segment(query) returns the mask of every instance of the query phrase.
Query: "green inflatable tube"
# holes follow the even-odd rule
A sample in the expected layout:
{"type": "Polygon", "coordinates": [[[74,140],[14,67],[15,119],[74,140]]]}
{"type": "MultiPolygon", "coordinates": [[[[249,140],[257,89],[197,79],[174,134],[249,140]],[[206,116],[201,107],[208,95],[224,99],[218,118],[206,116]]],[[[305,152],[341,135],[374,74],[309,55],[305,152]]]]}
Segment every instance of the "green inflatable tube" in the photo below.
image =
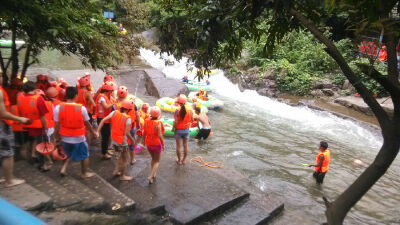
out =
{"type": "Polygon", "coordinates": [[[224,103],[220,100],[212,96],[208,95],[208,100],[206,101],[204,101],[198,98],[197,98],[196,94],[199,92],[190,92],[188,96],[188,100],[191,102],[193,102],[193,98],[196,97],[197,101],[197,102],[201,103],[201,105],[206,107],[209,109],[218,109],[222,108],[224,103]]]}
{"type": "Polygon", "coordinates": [[[206,91],[211,91],[210,86],[205,84],[198,83],[194,83],[190,82],[191,83],[185,83],[185,85],[188,89],[190,91],[198,91],[202,88],[206,91]]]}
{"type": "MultiPolygon", "coordinates": [[[[173,131],[172,133],[172,128],[174,121],[174,119],[170,118],[162,118],[160,121],[163,123],[165,130],[164,136],[170,137],[175,135],[173,131]]],[[[197,135],[199,131],[199,128],[197,127],[191,127],[193,128],[189,128],[189,131],[190,137],[193,137],[197,135]]]]}

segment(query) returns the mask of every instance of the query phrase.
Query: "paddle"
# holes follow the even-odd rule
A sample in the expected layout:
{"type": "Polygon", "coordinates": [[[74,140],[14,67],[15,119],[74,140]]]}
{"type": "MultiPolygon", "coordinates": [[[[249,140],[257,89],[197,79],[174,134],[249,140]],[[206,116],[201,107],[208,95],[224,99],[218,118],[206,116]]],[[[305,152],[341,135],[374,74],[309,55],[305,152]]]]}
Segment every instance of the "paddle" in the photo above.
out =
{"type": "Polygon", "coordinates": [[[311,164],[302,163],[302,166],[309,166],[311,164]]]}

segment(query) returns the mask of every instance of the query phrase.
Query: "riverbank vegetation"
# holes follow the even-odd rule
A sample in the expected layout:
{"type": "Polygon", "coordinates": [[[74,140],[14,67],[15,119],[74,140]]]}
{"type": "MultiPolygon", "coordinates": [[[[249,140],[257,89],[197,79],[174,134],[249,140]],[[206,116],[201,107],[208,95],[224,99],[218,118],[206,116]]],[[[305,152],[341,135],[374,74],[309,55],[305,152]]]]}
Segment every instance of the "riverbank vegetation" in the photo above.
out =
{"type": "MultiPolygon", "coordinates": [[[[290,59],[295,56],[288,43],[285,52],[276,50],[280,43],[284,43],[286,38],[303,29],[311,34],[319,42],[311,41],[315,45],[321,44],[322,48],[332,59],[321,62],[314,58],[318,62],[323,63],[313,65],[314,61],[305,59],[302,54],[312,57],[314,53],[297,52],[297,57],[305,61],[277,59],[264,55],[265,60],[253,60],[258,54],[249,53],[253,61],[261,66],[271,64],[271,59],[275,65],[286,67],[295,72],[287,80],[283,79],[283,85],[293,88],[300,86],[305,86],[303,93],[307,90],[307,86],[301,82],[312,80],[309,67],[321,72],[315,72],[317,77],[331,66],[332,60],[336,63],[341,72],[360,95],[373,112],[377,119],[382,130],[383,144],[375,159],[357,179],[332,202],[324,198],[327,207],[326,214],[328,224],[342,224],[348,212],[379,179],[383,176],[398,154],[400,146],[400,90],[399,75],[397,66],[396,49],[400,37],[398,20],[399,4],[398,0],[376,1],[354,1],[348,0],[332,1],[284,1],[280,0],[260,1],[204,1],[160,0],[165,17],[159,27],[161,36],[160,41],[161,50],[173,55],[179,59],[185,54],[189,54],[197,66],[208,68],[215,66],[220,67],[237,61],[245,49],[247,40],[251,40],[257,43],[263,40],[263,52],[272,53],[275,48],[276,56],[284,55],[290,59]],[[346,35],[352,42],[350,53],[354,55],[358,50],[358,46],[353,44],[358,42],[363,36],[372,34],[378,37],[382,33],[382,39],[387,48],[387,66],[382,73],[374,60],[355,60],[346,54],[340,47],[348,45],[346,41],[339,43],[328,34],[330,26],[325,18],[341,16],[346,22],[345,26],[353,30],[355,35],[346,35]],[[364,79],[373,80],[390,94],[395,110],[393,116],[386,113],[374,97],[374,88],[369,87],[364,79]]],[[[293,36],[292,41],[296,42],[299,36],[293,36]]],[[[375,44],[382,46],[381,41],[375,44]]],[[[323,54],[318,57],[326,58],[323,54]]]]}

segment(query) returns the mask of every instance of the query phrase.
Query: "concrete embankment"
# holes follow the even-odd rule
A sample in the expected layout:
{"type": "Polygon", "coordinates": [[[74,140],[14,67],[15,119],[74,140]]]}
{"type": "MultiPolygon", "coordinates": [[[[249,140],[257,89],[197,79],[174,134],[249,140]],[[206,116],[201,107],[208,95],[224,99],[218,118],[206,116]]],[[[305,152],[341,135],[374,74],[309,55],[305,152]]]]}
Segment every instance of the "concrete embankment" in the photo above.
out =
{"type": "MultiPolygon", "coordinates": [[[[137,155],[137,163],[128,166],[128,174],[134,177],[133,181],[128,182],[122,181],[111,175],[117,159],[106,161],[100,159],[100,152],[99,141],[93,140],[91,148],[90,163],[91,170],[96,173],[95,177],[83,180],[79,177],[80,164],[76,162],[70,165],[67,178],[59,176],[60,162],[55,162],[51,172],[45,173],[38,172],[35,167],[28,164],[24,161],[16,162],[16,174],[27,180],[27,184],[8,189],[0,189],[0,195],[6,199],[23,208],[30,211],[51,224],[78,223],[97,220],[110,221],[109,224],[123,224],[130,223],[155,224],[265,224],[281,213],[284,207],[283,203],[277,199],[270,193],[265,193],[253,186],[249,180],[233,169],[228,168],[214,169],[196,166],[188,161],[196,154],[190,151],[185,167],[175,164],[175,139],[168,138],[166,145],[166,149],[162,155],[161,163],[155,184],[149,185],[147,181],[147,176],[151,168],[149,154],[145,151],[137,155]],[[111,215],[105,216],[97,213],[97,211],[111,215]],[[22,191],[26,194],[16,195],[22,191]],[[28,200],[31,205],[26,206],[28,200]]],[[[186,88],[176,80],[167,78],[160,71],[148,69],[139,69],[133,70],[126,69],[114,72],[117,85],[125,85],[134,94],[153,105],[157,98],[166,96],[173,97],[180,93],[187,93],[186,88]]],[[[54,78],[63,77],[70,84],[75,84],[76,78],[89,70],[51,70],[44,72],[54,78]]],[[[105,73],[100,71],[89,71],[94,88],[97,89],[101,83],[105,73]]]]}

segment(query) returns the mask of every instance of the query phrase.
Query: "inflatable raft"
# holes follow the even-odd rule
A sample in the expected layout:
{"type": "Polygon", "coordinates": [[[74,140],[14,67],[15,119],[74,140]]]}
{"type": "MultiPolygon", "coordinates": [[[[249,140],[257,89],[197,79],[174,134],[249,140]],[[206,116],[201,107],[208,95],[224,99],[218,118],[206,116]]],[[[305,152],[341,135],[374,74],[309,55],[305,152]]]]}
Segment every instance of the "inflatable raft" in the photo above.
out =
{"type": "Polygon", "coordinates": [[[189,81],[189,83],[184,83],[186,87],[187,87],[189,91],[199,91],[200,89],[204,89],[206,91],[211,91],[210,87],[211,86],[204,83],[199,82],[189,81]]]}
{"type": "Polygon", "coordinates": [[[224,103],[220,100],[212,96],[208,95],[208,100],[206,101],[200,99],[195,95],[199,92],[190,92],[188,96],[188,100],[191,102],[193,102],[193,98],[196,98],[196,101],[201,103],[201,104],[209,109],[218,109],[222,108],[224,103]]]}
{"type": "MultiPolygon", "coordinates": [[[[174,119],[172,118],[163,118],[159,120],[163,123],[165,130],[164,136],[173,136],[175,135],[173,131],[172,133],[172,128],[174,121],[174,119]]],[[[193,137],[197,135],[199,131],[199,128],[197,127],[192,127],[188,129],[190,130],[189,131],[190,137],[193,137]]]]}
{"type": "MultiPolygon", "coordinates": [[[[179,105],[175,105],[175,99],[167,97],[164,97],[157,100],[156,104],[161,110],[171,112],[173,113],[181,107],[179,105]]],[[[190,110],[193,110],[192,103],[189,102],[185,104],[185,107],[190,110]]],[[[206,113],[208,112],[208,108],[206,106],[202,106],[201,109],[202,112],[206,113]]]]}

